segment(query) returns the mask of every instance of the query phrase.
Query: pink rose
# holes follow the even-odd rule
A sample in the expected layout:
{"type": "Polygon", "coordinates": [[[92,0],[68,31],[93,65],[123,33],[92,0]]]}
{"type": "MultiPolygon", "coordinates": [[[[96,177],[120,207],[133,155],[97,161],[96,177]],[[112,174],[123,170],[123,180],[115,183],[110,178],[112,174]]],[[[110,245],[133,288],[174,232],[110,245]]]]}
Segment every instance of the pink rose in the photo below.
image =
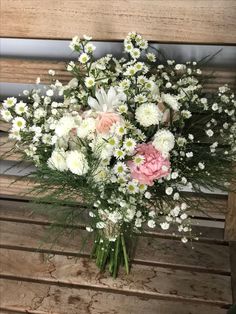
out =
{"type": "Polygon", "coordinates": [[[97,132],[100,133],[108,133],[110,129],[113,124],[118,122],[120,121],[120,117],[118,114],[110,112],[102,112],[104,113],[100,113],[97,119],[96,128],[97,132]]]}
{"type": "Polygon", "coordinates": [[[137,155],[141,155],[145,158],[143,163],[139,166],[135,165],[133,161],[128,161],[128,165],[130,169],[132,178],[138,180],[142,184],[146,184],[150,186],[154,185],[154,180],[167,176],[170,172],[170,164],[169,160],[162,155],[161,152],[157,151],[152,144],[141,144],[137,146],[136,153],[137,155]]]}

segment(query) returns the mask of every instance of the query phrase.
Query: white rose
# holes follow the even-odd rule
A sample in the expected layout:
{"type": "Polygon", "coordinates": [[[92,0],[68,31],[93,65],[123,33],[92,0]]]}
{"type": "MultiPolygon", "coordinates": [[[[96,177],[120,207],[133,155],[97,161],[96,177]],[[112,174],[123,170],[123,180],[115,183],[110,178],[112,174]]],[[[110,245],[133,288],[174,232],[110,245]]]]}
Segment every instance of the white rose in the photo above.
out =
{"type": "Polygon", "coordinates": [[[155,134],[153,142],[153,146],[159,151],[163,153],[167,153],[173,149],[175,144],[175,140],[174,136],[170,131],[163,129],[161,130],[160,130],[155,134]]]}
{"type": "Polygon", "coordinates": [[[66,155],[65,151],[61,149],[62,150],[54,150],[52,153],[51,157],[47,160],[48,167],[54,170],[65,171],[68,169],[66,162],[66,155]]]}

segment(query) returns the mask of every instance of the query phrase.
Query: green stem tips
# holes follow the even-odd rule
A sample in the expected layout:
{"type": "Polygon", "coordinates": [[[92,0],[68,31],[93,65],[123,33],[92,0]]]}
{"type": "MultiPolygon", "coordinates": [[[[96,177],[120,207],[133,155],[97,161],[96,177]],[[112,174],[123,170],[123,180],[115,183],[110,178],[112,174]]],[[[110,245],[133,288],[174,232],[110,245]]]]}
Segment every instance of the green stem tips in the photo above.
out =
{"type": "Polygon", "coordinates": [[[116,279],[119,269],[119,267],[124,265],[126,274],[129,274],[130,267],[129,262],[129,258],[127,248],[127,242],[125,238],[124,234],[120,234],[115,241],[110,241],[106,239],[99,235],[96,237],[91,255],[96,261],[96,264],[101,271],[105,271],[107,267],[111,275],[116,279]]]}

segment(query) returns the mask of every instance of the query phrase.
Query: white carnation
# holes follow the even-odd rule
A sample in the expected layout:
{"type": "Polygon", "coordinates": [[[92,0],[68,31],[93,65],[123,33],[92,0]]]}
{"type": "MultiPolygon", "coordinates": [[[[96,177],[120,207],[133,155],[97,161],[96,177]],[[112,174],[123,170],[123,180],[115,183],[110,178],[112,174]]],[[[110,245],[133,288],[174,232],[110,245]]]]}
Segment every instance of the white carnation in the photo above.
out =
{"type": "Polygon", "coordinates": [[[78,175],[82,175],[86,174],[89,168],[88,163],[84,154],[80,152],[76,151],[71,151],[67,153],[67,155],[66,162],[67,166],[71,172],[78,175]]]}
{"type": "Polygon", "coordinates": [[[153,146],[159,151],[163,153],[167,153],[173,149],[175,144],[175,140],[174,136],[169,130],[161,129],[155,134],[153,142],[153,146]]]}
{"type": "Polygon", "coordinates": [[[88,118],[83,120],[77,129],[77,133],[78,137],[83,138],[87,137],[87,136],[95,131],[95,119],[92,118],[88,118]]]}
{"type": "Polygon", "coordinates": [[[141,105],[136,109],[135,116],[136,119],[142,126],[147,127],[148,127],[152,125],[158,125],[162,117],[162,113],[161,112],[155,104],[151,103],[146,103],[141,105]]]}
{"type": "Polygon", "coordinates": [[[74,117],[73,117],[69,115],[62,117],[58,122],[56,128],[55,127],[55,132],[58,137],[62,137],[68,135],[71,129],[76,127],[76,123],[74,117]]]}
{"type": "Polygon", "coordinates": [[[55,170],[64,171],[68,170],[68,168],[66,162],[66,152],[62,149],[58,150],[54,150],[52,153],[51,157],[47,160],[48,167],[55,170]]]}
{"type": "Polygon", "coordinates": [[[172,95],[168,93],[166,94],[162,93],[161,97],[163,102],[165,103],[175,111],[178,111],[180,107],[180,105],[176,97],[177,96],[172,95]]]}

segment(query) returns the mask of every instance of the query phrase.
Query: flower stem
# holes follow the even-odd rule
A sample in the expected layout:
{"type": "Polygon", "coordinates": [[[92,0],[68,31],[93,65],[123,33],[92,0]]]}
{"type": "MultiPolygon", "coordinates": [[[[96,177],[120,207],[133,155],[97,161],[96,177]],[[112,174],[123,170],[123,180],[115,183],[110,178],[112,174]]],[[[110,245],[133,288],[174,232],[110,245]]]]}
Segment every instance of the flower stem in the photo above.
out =
{"type": "Polygon", "coordinates": [[[121,238],[122,245],[124,258],[126,273],[129,274],[129,264],[127,252],[126,247],[125,238],[124,240],[124,236],[122,233],[121,238]]]}

